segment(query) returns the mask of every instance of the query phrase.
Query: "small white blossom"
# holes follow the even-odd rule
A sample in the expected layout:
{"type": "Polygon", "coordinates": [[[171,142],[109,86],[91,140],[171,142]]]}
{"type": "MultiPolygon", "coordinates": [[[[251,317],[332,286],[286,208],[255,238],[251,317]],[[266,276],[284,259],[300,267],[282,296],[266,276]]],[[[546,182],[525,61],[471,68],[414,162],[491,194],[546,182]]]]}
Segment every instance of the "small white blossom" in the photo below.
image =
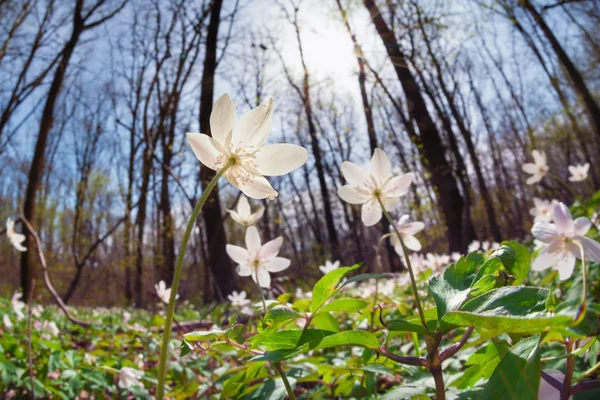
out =
{"type": "Polygon", "coordinates": [[[237,307],[243,307],[247,306],[252,302],[247,298],[247,294],[244,290],[238,293],[237,291],[233,291],[228,297],[229,301],[230,301],[232,306],[237,307]]]}
{"type": "Polygon", "coordinates": [[[8,314],[4,314],[3,318],[3,322],[4,326],[8,329],[12,329],[13,325],[13,324],[8,314]]]}
{"type": "Polygon", "coordinates": [[[568,166],[568,169],[571,175],[569,178],[569,181],[574,182],[579,182],[583,181],[587,179],[590,166],[590,165],[591,164],[588,163],[584,164],[579,164],[575,166],[568,166]]]}
{"type": "Polygon", "coordinates": [[[57,336],[61,333],[54,321],[44,321],[43,323],[37,320],[34,324],[34,329],[41,332],[42,333],[47,333],[51,335],[52,336],[57,336]]]}
{"type": "Polygon", "coordinates": [[[123,388],[130,389],[135,386],[144,387],[140,380],[143,375],[143,371],[135,370],[137,369],[126,367],[122,367],[119,373],[119,387],[123,388]]]}
{"type": "Polygon", "coordinates": [[[567,206],[562,203],[558,203],[554,208],[554,223],[540,222],[533,225],[532,232],[535,238],[548,245],[539,254],[532,265],[532,269],[536,271],[540,271],[551,267],[559,272],[559,279],[563,280],[567,279],[572,275],[575,265],[576,258],[581,258],[580,248],[574,242],[579,242],[584,250],[585,259],[600,262],[600,244],[593,240],[584,236],[591,226],[591,222],[588,218],[582,217],[573,220],[572,216],[567,206]]]}
{"type": "Polygon", "coordinates": [[[481,243],[479,241],[475,240],[471,242],[468,247],[467,252],[470,253],[478,251],[481,247],[481,243]]]}
{"type": "Polygon", "coordinates": [[[530,213],[534,218],[534,222],[541,222],[543,221],[548,222],[552,221],[553,216],[553,212],[554,206],[558,203],[557,200],[553,200],[549,201],[540,199],[534,196],[534,207],[530,209],[530,213]]]}
{"type": "Polygon", "coordinates": [[[534,163],[526,163],[522,165],[522,170],[527,173],[533,175],[527,179],[526,183],[531,185],[540,182],[545,176],[549,172],[549,168],[547,164],[547,159],[544,151],[533,150],[532,155],[534,159],[534,163]]]}
{"type": "Polygon", "coordinates": [[[22,244],[25,240],[25,235],[15,232],[14,228],[15,222],[10,218],[8,218],[6,224],[6,234],[8,238],[16,249],[21,252],[25,252],[27,250],[22,244]]]}
{"type": "Polygon", "coordinates": [[[170,300],[171,290],[171,288],[166,288],[166,283],[162,280],[157,284],[155,284],[155,288],[158,296],[163,303],[168,304],[170,300]]]}
{"type": "Polygon", "coordinates": [[[253,225],[263,216],[265,210],[263,206],[260,206],[255,213],[252,213],[248,199],[242,194],[237,204],[237,211],[227,209],[230,214],[232,219],[236,222],[246,227],[253,225]]]}
{"type": "Polygon", "coordinates": [[[322,265],[318,267],[320,271],[324,274],[326,274],[340,267],[340,262],[339,260],[332,263],[331,261],[327,260],[325,263],[325,265],[322,265]]]}
{"type": "Polygon", "coordinates": [[[382,218],[382,210],[380,201],[387,210],[392,210],[398,205],[400,197],[406,194],[414,178],[414,173],[408,173],[398,176],[392,176],[392,167],[388,155],[378,147],[374,152],[368,171],[352,162],[346,161],[342,162],[341,171],[348,184],[338,189],[338,194],[341,199],[351,204],[362,205],[361,214],[362,222],[367,226],[375,225],[382,218]]]}
{"type": "Polygon", "coordinates": [[[277,256],[284,240],[281,236],[262,245],[258,231],[255,226],[250,226],[246,231],[246,248],[229,244],[225,247],[230,258],[238,264],[236,271],[241,276],[249,276],[262,287],[269,288],[271,282],[270,273],[280,272],[288,268],[292,264],[290,260],[277,256]]]}
{"type": "MultiPolygon", "coordinates": [[[[420,251],[422,247],[418,239],[413,236],[423,230],[425,226],[423,222],[419,221],[409,222],[409,215],[403,215],[396,224],[396,227],[407,249],[414,251],[420,251]]],[[[401,244],[392,226],[389,227],[391,234],[390,241],[397,254],[402,257],[404,254],[401,244]]]]}
{"type": "Polygon", "coordinates": [[[24,315],[23,311],[26,306],[26,304],[21,300],[23,296],[23,294],[22,293],[17,291],[13,295],[11,299],[11,304],[14,311],[17,315],[17,319],[20,320],[24,319],[24,315]]]}

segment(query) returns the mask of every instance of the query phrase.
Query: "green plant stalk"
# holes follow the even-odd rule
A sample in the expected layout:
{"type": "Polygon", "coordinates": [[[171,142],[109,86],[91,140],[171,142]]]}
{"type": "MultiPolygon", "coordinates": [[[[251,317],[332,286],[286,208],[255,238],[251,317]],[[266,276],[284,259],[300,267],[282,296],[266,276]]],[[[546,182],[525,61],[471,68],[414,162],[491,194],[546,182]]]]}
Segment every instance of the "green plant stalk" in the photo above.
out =
{"type": "Polygon", "coordinates": [[[282,379],[288,394],[289,400],[296,400],[293,390],[285,374],[281,365],[281,362],[275,362],[275,367],[277,370],[282,379]]]}
{"type": "Polygon", "coordinates": [[[579,241],[575,240],[572,242],[574,243],[579,247],[581,256],[582,272],[582,282],[583,286],[582,291],[582,300],[581,302],[583,307],[586,303],[587,291],[587,275],[585,261],[585,257],[584,250],[582,245],[579,241]]]}
{"type": "Polygon", "coordinates": [[[572,194],[575,199],[577,198],[577,195],[573,188],[568,184],[561,178],[557,175],[554,174],[550,172],[548,172],[547,175],[555,179],[572,194]]]}
{"type": "Polygon", "coordinates": [[[264,295],[262,289],[258,280],[258,273],[256,269],[255,272],[255,276],[256,282],[258,289],[259,293],[260,293],[263,306],[264,313],[263,317],[266,316],[267,311],[267,307],[264,295]]]}
{"type": "Polygon", "coordinates": [[[401,235],[398,230],[396,225],[392,218],[385,208],[380,198],[378,196],[377,198],[382,209],[384,215],[392,227],[399,240],[402,247],[405,259],[409,273],[410,277],[413,294],[414,294],[416,303],[421,321],[422,324],[426,331],[429,331],[425,320],[424,313],[419,296],[413,271],[411,262],[408,256],[408,250],[405,245],[401,235]]]}
{"type": "Polygon", "coordinates": [[[232,159],[220,170],[217,173],[204,190],[189,219],[180,247],[178,257],[176,262],[169,301],[163,333],[160,355],[158,374],[157,399],[162,400],[164,397],[164,391],[166,376],[166,369],[167,357],[175,307],[175,302],[177,294],[187,247],[195,222],[207,199],[221,177],[236,161],[232,159]]]}
{"type": "MultiPolygon", "coordinates": [[[[571,392],[571,384],[573,375],[574,367],[574,361],[575,363],[574,357],[568,357],[566,361],[566,366],[565,375],[563,383],[563,388],[560,399],[563,400],[568,400],[570,396],[571,392]]],[[[568,338],[566,344],[566,349],[567,353],[571,353],[573,349],[573,342],[568,338]]]]}

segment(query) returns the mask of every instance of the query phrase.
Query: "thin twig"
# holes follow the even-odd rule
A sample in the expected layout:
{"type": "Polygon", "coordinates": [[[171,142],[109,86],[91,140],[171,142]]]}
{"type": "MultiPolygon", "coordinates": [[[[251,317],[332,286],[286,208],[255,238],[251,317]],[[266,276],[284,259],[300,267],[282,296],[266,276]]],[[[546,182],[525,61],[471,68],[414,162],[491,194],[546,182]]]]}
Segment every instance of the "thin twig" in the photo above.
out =
{"type": "Polygon", "coordinates": [[[562,390],[563,386],[561,382],[553,377],[551,375],[544,371],[541,372],[541,377],[548,383],[553,387],[559,391],[562,392],[562,390]]]}
{"type": "Polygon", "coordinates": [[[463,335],[463,336],[459,342],[452,345],[447,348],[440,353],[439,357],[441,362],[455,355],[466,343],[468,339],[472,333],[474,328],[470,326],[463,335]]]}
{"type": "Polygon", "coordinates": [[[31,286],[29,294],[28,307],[28,359],[29,371],[31,391],[30,390],[31,395],[31,399],[35,399],[34,384],[33,361],[32,345],[31,336],[31,327],[32,303],[33,295],[35,284],[35,280],[31,280],[31,286]]]}
{"type": "Polygon", "coordinates": [[[58,305],[70,321],[83,327],[90,326],[92,322],[80,320],[71,315],[62,299],[53,286],[50,280],[46,260],[42,248],[41,240],[31,224],[25,217],[21,209],[20,211],[22,222],[23,222],[31,234],[33,236],[37,251],[43,271],[44,281],[46,286],[53,296],[58,305]]]}
{"type": "Polygon", "coordinates": [[[382,347],[376,351],[378,353],[396,362],[407,365],[418,366],[423,366],[423,367],[427,366],[427,360],[421,357],[407,356],[401,356],[391,353],[386,347],[382,347]]]}

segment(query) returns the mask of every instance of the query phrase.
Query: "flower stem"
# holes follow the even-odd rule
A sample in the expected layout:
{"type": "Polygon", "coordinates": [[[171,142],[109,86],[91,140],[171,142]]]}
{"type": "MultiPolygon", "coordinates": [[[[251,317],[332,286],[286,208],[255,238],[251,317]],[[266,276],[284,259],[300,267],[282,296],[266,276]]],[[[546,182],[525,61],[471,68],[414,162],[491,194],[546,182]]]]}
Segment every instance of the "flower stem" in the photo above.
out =
{"type": "MultiPolygon", "coordinates": [[[[560,399],[563,400],[568,400],[570,396],[571,392],[571,383],[573,375],[574,365],[574,361],[575,363],[574,357],[569,357],[566,361],[566,366],[565,375],[563,383],[563,388],[560,399]]],[[[567,353],[571,352],[573,348],[573,342],[568,338],[566,344],[566,349],[567,353]]]]}
{"type": "Polygon", "coordinates": [[[587,276],[584,251],[582,244],[579,241],[575,240],[572,242],[574,243],[579,247],[581,255],[582,271],[582,281],[583,285],[582,292],[582,306],[586,304],[587,290],[587,276]]]}
{"type": "Polygon", "coordinates": [[[267,307],[263,291],[258,280],[258,272],[259,271],[255,270],[255,276],[256,282],[259,292],[260,293],[263,306],[264,313],[263,317],[266,316],[267,311],[267,307]]]}
{"type": "Polygon", "coordinates": [[[175,267],[166,317],[161,347],[158,374],[158,384],[156,396],[158,400],[162,400],[164,396],[164,391],[165,387],[167,355],[169,350],[169,344],[175,306],[175,302],[177,294],[187,247],[195,222],[203,206],[220,178],[226,171],[230,167],[234,164],[235,160],[230,160],[215,176],[206,187],[194,209],[189,220],[181,243],[178,256],[175,267]]]}
{"type": "Polygon", "coordinates": [[[412,289],[414,295],[420,318],[422,324],[425,329],[429,332],[426,322],[423,309],[421,303],[411,263],[408,254],[408,250],[405,245],[401,235],[395,223],[390,215],[385,208],[380,198],[377,197],[380,205],[382,209],[384,215],[392,227],[394,231],[397,236],[402,247],[407,267],[410,277],[412,289]]]}
{"type": "Polygon", "coordinates": [[[549,172],[548,175],[556,180],[564,187],[568,190],[575,199],[577,198],[577,195],[573,188],[568,184],[561,178],[557,175],[549,172]]]}
{"type": "Polygon", "coordinates": [[[296,400],[293,390],[285,374],[281,365],[281,362],[277,362],[276,361],[275,366],[278,372],[282,379],[288,394],[289,400],[296,400]]]}

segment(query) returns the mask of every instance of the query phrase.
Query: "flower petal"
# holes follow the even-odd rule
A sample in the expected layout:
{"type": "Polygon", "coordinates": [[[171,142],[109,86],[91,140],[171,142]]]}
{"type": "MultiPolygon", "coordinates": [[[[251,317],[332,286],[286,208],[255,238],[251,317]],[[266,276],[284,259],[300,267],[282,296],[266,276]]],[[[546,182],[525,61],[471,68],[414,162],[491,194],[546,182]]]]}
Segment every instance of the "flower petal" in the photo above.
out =
{"type": "Polygon", "coordinates": [[[241,225],[247,225],[247,223],[246,219],[242,218],[236,211],[232,210],[227,210],[233,220],[237,223],[241,225]]]}
{"type": "MultiPolygon", "coordinates": [[[[262,287],[265,288],[269,288],[270,286],[271,280],[269,272],[265,269],[260,267],[257,271],[258,284],[262,287]]],[[[253,279],[255,279],[255,275],[253,275],[253,279]]]]}
{"type": "Polygon", "coordinates": [[[232,130],[232,141],[235,146],[242,147],[253,146],[258,148],[266,138],[270,131],[272,123],[272,99],[269,99],[268,104],[263,104],[253,109],[246,113],[238,120],[234,122],[232,130]]]}
{"type": "Polygon", "coordinates": [[[240,215],[242,218],[247,219],[249,218],[251,214],[251,210],[250,205],[246,196],[241,195],[238,201],[237,206],[237,211],[240,215]]]}
{"type": "Polygon", "coordinates": [[[247,276],[251,276],[253,270],[246,264],[239,264],[236,268],[236,273],[237,271],[238,275],[243,277],[247,276]]]}
{"type": "Polygon", "coordinates": [[[248,251],[252,256],[256,255],[261,247],[261,241],[259,233],[255,226],[251,226],[247,228],[245,238],[246,244],[248,251]]]}
{"type": "Polygon", "coordinates": [[[234,122],[235,122],[236,112],[235,106],[227,93],[225,93],[217,99],[217,100],[214,104],[210,117],[210,125],[212,137],[222,144],[224,144],[227,136],[232,129],[234,122]]]}
{"type": "Polygon", "coordinates": [[[357,189],[350,185],[346,185],[338,188],[338,196],[343,200],[351,204],[362,204],[366,202],[368,198],[366,195],[358,191],[357,189]]]}
{"type": "Polygon", "coordinates": [[[530,185],[533,184],[540,182],[543,178],[545,176],[536,172],[535,174],[530,177],[526,180],[526,184],[530,185]]]}
{"type": "Polygon", "coordinates": [[[385,182],[392,174],[392,170],[391,163],[388,156],[382,149],[376,148],[373,154],[370,164],[370,171],[373,176],[381,183],[385,182]]]}
{"type": "Polygon", "coordinates": [[[585,235],[588,231],[590,228],[592,224],[590,220],[588,218],[584,217],[579,217],[573,221],[574,223],[574,233],[577,235],[585,235]]]}
{"type": "Polygon", "coordinates": [[[274,273],[282,271],[286,269],[290,266],[291,262],[291,260],[285,258],[279,257],[275,257],[274,259],[267,264],[264,268],[269,272],[274,273]]]}
{"type": "Polygon", "coordinates": [[[406,223],[400,228],[402,228],[402,232],[408,235],[413,235],[423,230],[425,226],[424,222],[419,221],[415,221],[415,222],[406,223]]]}
{"type": "Polygon", "coordinates": [[[235,262],[239,264],[246,264],[251,257],[247,249],[241,248],[243,247],[227,244],[226,247],[226,251],[230,258],[235,262]]]}
{"type": "Polygon", "coordinates": [[[201,162],[210,169],[217,170],[221,167],[217,161],[220,155],[225,155],[226,157],[227,152],[223,146],[216,140],[208,135],[195,133],[187,133],[186,135],[194,153],[201,162]]]}
{"type": "Polygon", "coordinates": [[[547,163],[545,152],[536,150],[532,150],[532,155],[534,159],[535,164],[540,165],[546,165],[547,163]]]}
{"type": "Polygon", "coordinates": [[[537,168],[536,164],[530,163],[526,163],[521,166],[523,171],[530,174],[534,174],[537,172],[537,168]]]}
{"type": "Polygon", "coordinates": [[[403,237],[404,242],[406,247],[411,250],[414,251],[420,251],[422,247],[420,242],[413,236],[412,235],[408,235],[403,237]]]}
{"type": "Polygon", "coordinates": [[[281,247],[283,243],[283,238],[281,236],[277,238],[266,243],[259,249],[257,253],[261,260],[266,261],[270,261],[277,256],[281,247]]]}
{"type": "Polygon", "coordinates": [[[228,179],[232,185],[237,187],[247,196],[254,199],[266,199],[264,198],[274,199],[278,194],[264,177],[260,176],[253,175],[248,179],[237,183],[237,185],[228,179]]]}
{"type": "Polygon", "coordinates": [[[348,184],[354,186],[360,186],[366,181],[370,180],[370,174],[364,169],[353,163],[349,161],[344,161],[341,165],[341,171],[348,184]]]}
{"type": "Polygon", "coordinates": [[[554,206],[554,221],[556,225],[556,229],[558,233],[569,237],[573,235],[575,230],[573,219],[571,214],[567,206],[563,203],[559,203],[554,206]]]}
{"type": "Polygon", "coordinates": [[[546,269],[552,266],[554,262],[555,256],[555,252],[554,254],[555,247],[551,246],[547,246],[539,252],[537,257],[531,265],[531,269],[535,271],[541,271],[546,269]]]}
{"type": "Polygon", "coordinates": [[[248,220],[248,225],[253,225],[263,216],[265,209],[265,207],[264,206],[260,206],[255,213],[251,214],[250,218],[248,220]]]}
{"type": "Polygon", "coordinates": [[[555,269],[559,272],[559,280],[565,280],[571,277],[573,273],[575,265],[576,259],[574,255],[570,252],[561,252],[557,254],[556,267],[555,269]]]}
{"type": "Polygon", "coordinates": [[[600,262],[600,243],[594,240],[584,236],[576,236],[576,240],[578,240],[581,244],[584,249],[584,255],[586,259],[591,260],[596,262],[600,262]]]}
{"type": "Polygon", "coordinates": [[[380,204],[375,200],[369,200],[368,202],[364,203],[362,207],[361,214],[362,221],[365,226],[370,226],[374,225],[379,222],[382,216],[382,210],[380,204]]]}
{"type": "Polygon", "coordinates": [[[257,170],[262,174],[268,176],[279,176],[287,174],[300,167],[306,163],[308,159],[308,151],[303,147],[291,144],[281,143],[262,147],[256,155],[255,161],[257,170]]]}
{"type": "Polygon", "coordinates": [[[414,178],[414,173],[406,173],[406,174],[399,176],[394,177],[388,181],[383,189],[385,196],[392,197],[398,197],[402,196],[406,194],[414,178]]]}
{"type": "Polygon", "coordinates": [[[539,222],[536,222],[532,228],[531,232],[535,237],[537,239],[544,243],[549,243],[554,240],[554,239],[558,234],[557,229],[555,224],[550,223],[543,221],[539,222]]]}

